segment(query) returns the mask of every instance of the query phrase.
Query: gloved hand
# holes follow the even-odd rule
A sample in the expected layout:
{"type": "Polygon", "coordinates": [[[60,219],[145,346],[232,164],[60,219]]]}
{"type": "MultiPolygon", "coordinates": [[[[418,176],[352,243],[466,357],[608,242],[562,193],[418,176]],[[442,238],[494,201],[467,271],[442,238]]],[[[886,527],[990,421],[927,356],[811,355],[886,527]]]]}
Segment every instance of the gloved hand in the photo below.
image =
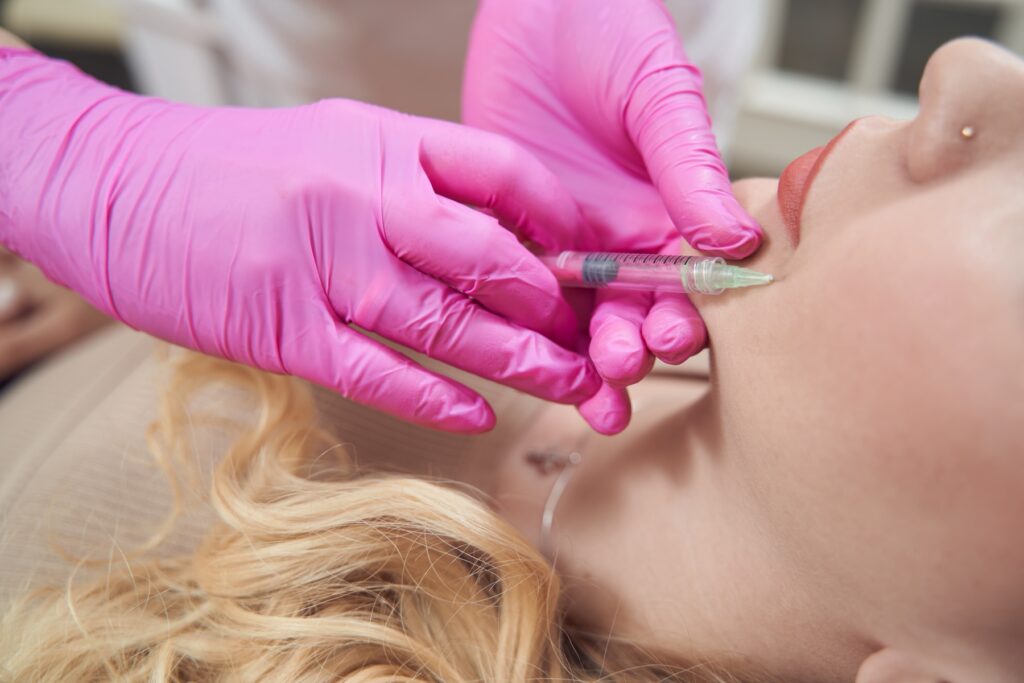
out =
{"type": "MultiPolygon", "coordinates": [[[[671,19],[660,0],[482,0],[471,38],[463,96],[463,116],[468,124],[507,135],[537,155],[570,191],[597,234],[590,248],[608,251],[679,253],[679,234],[704,253],[742,259],[760,246],[761,229],[734,199],[727,173],[716,148],[703,97],[700,73],[687,59],[671,19]]],[[[599,292],[591,322],[591,355],[601,374],[618,388],[639,380],[650,370],[654,355],[669,363],[679,363],[704,346],[706,335],[700,316],[683,295],[646,295],[599,292]]],[[[619,431],[629,420],[629,408],[625,393],[607,388],[580,408],[591,422],[603,422],[603,431],[619,431]]]]}
{"type": "Polygon", "coordinates": [[[31,52],[7,50],[0,59],[0,240],[111,316],[172,342],[269,370],[297,375],[415,423],[471,433],[492,427],[494,414],[476,392],[427,370],[354,328],[362,328],[474,373],[553,401],[578,403],[599,389],[600,379],[587,360],[543,336],[570,343],[577,325],[552,276],[497,220],[458,202],[486,207],[536,243],[552,245],[579,231],[577,207],[547,170],[515,144],[490,134],[339,99],[291,109],[196,108],[132,95],[95,82],[68,65],[31,52]]]}

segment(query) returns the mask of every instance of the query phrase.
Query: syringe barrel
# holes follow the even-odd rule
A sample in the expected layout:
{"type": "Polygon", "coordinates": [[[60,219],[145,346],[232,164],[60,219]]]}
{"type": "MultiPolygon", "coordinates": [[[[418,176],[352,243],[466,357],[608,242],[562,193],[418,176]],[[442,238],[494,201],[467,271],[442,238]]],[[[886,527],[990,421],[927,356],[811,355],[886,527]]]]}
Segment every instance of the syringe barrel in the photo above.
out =
{"type": "Polygon", "coordinates": [[[540,257],[562,284],[568,286],[600,288],[607,287],[620,290],[657,291],[684,293],[720,294],[723,290],[714,283],[712,276],[714,268],[725,265],[724,259],[717,257],[706,257],[596,252],[578,252],[566,251],[554,256],[540,257]]]}

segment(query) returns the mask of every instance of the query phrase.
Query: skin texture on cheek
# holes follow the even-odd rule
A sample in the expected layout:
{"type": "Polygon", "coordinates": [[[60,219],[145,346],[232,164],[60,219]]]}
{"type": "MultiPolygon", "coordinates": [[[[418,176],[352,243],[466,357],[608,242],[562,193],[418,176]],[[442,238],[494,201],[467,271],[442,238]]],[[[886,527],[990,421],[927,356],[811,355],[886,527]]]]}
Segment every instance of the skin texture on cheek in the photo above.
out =
{"type": "MultiPolygon", "coordinates": [[[[1024,553],[1018,533],[1024,502],[1024,327],[1020,325],[1022,224],[1019,102],[1024,96],[1022,63],[1005,55],[979,54],[980,45],[962,42],[941,50],[933,61],[919,119],[908,124],[873,118],[859,122],[833,151],[808,194],[800,246],[792,255],[770,243],[756,266],[779,277],[776,284],[754,295],[696,301],[708,325],[725,445],[721,460],[759,513],[757,520],[789,568],[820,601],[818,608],[842,616],[858,633],[879,645],[902,647],[936,662],[957,681],[1017,681],[1024,668],[1019,644],[1024,638],[1024,553]],[[958,135],[964,125],[978,124],[970,143],[958,135]]],[[[777,211],[753,212],[772,236],[777,211]]]]}
{"type": "MultiPolygon", "coordinates": [[[[881,208],[843,216],[821,209],[807,223],[809,235],[792,259],[765,254],[784,274],[778,283],[746,300],[732,297],[698,304],[708,323],[725,427],[736,453],[735,471],[787,561],[829,603],[873,633],[884,623],[895,640],[924,624],[965,635],[989,627],[1000,613],[1008,630],[1024,609],[1024,593],[1017,585],[1024,554],[1007,539],[1008,521],[1024,516],[1024,465],[1008,454],[1024,452],[1024,437],[1006,426],[1024,423],[1024,410],[1007,397],[1020,396],[1020,375],[1007,369],[1024,367],[1020,327],[1005,318],[1014,298],[1010,277],[1001,275],[1002,285],[986,282],[984,273],[1012,273],[1006,254],[995,255],[985,239],[1006,222],[995,212],[978,211],[976,200],[998,206],[995,177],[982,174],[884,202],[881,208]]],[[[754,212],[771,233],[772,216],[754,212]]]]}

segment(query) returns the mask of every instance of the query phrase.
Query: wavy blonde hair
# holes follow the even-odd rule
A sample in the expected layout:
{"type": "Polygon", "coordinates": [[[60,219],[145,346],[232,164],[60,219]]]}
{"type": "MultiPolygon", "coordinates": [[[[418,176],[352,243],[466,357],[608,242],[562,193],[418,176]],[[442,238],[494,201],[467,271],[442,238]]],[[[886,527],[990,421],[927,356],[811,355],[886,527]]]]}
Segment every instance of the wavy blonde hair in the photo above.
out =
{"type": "Polygon", "coordinates": [[[0,676],[17,683],[109,680],[160,682],[213,681],[488,682],[565,681],[734,681],[705,667],[668,667],[629,644],[589,637],[566,628],[558,577],[540,555],[509,525],[468,493],[419,479],[357,472],[336,437],[320,427],[309,387],[297,381],[190,354],[174,372],[159,416],[148,432],[149,449],[169,475],[177,510],[153,540],[98,576],[35,590],[18,601],[0,625],[0,676]],[[187,468],[197,416],[188,407],[205,386],[227,382],[256,398],[252,424],[235,424],[211,412],[205,422],[236,437],[214,473],[208,497],[219,519],[192,555],[169,558],[154,553],[198,480],[187,468]]]}

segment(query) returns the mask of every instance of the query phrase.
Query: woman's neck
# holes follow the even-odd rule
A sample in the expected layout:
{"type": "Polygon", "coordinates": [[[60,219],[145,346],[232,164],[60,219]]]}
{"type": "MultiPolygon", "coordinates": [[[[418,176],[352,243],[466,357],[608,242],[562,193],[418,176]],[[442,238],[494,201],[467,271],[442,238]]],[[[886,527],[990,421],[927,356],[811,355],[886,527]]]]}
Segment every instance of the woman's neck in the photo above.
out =
{"type": "Polygon", "coordinates": [[[737,444],[750,444],[749,438],[735,440],[723,429],[722,404],[706,382],[654,376],[632,390],[635,412],[631,427],[616,437],[588,436],[588,429],[569,407],[551,405],[502,461],[495,496],[501,513],[539,547],[542,511],[558,472],[542,472],[525,457],[532,450],[579,450],[583,456],[556,508],[549,543],[560,571],[566,578],[574,616],[586,624],[673,654],[730,657],[734,651],[757,652],[779,670],[788,670],[785,652],[796,653],[830,629],[822,614],[801,591],[799,579],[777,553],[773,530],[764,524],[748,491],[749,482],[735,467],[751,454],[736,453],[737,444]],[[755,615],[771,615],[770,623],[760,623],[755,615]]]}

